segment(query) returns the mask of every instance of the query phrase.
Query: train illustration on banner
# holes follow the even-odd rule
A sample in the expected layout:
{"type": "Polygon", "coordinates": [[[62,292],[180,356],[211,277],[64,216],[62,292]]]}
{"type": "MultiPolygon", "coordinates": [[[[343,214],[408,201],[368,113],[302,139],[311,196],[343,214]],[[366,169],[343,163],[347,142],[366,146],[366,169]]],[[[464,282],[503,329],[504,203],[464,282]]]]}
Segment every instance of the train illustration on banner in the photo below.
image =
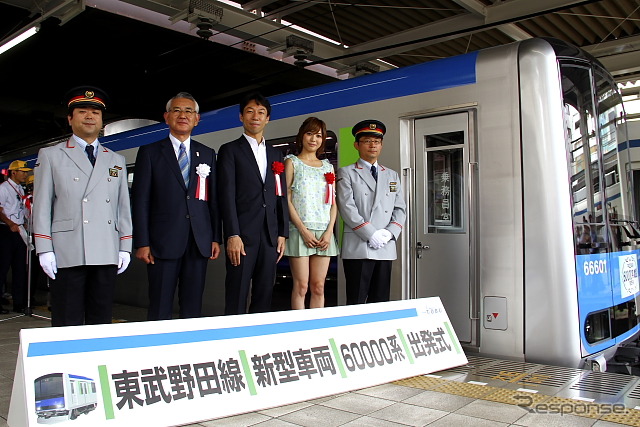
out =
{"type": "Polygon", "coordinates": [[[87,414],[97,408],[97,397],[96,384],[93,379],[81,376],[63,373],[52,373],[39,377],[34,381],[35,393],[35,407],[38,418],[38,423],[45,423],[49,420],[60,420],[64,419],[75,420],[79,415],[87,414]]]}
{"type": "MultiPolygon", "coordinates": [[[[274,111],[265,132],[268,142],[289,151],[299,126],[311,114],[325,121],[332,137],[327,150],[339,167],[355,161],[351,126],[363,119],[380,119],[387,127],[380,163],[400,172],[402,190],[408,205],[408,219],[398,245],[402,250],[394,266],[391,292],[393,300],[439,296],[462,344],[470,352],[532,362],[602,369],[620,345],[638,336],[638,254],[640,238],[637,192],[632,162],[638,161],[636,141],[628,139],[621,95],[611,75],[590,55],[571,45],[555,39],[533,39],[270,97],[274,111]]],[[[216,149],[241,133],[237,105],[203,113],[193,138],[216,149]]],[[[167,136],[166,125],[159,123],[102,137],[100,142],[127,157],[130,181],[135,179],[134,164],[137,148],[167,136]]],[[[143,307],[147,305],[146,268],[136,261],[118,280],[117,301],[143,307]]],[[[209,263],[204,313],[222,315],[224,264],[222,260],[209,263]]],[[[343,302],[344,280],[339,262],[334,263],[339,305],[343,302]]],[[[35,163],[35,150],[26,155],[2,157],[3,164],[18,157],[35,163]]]]}

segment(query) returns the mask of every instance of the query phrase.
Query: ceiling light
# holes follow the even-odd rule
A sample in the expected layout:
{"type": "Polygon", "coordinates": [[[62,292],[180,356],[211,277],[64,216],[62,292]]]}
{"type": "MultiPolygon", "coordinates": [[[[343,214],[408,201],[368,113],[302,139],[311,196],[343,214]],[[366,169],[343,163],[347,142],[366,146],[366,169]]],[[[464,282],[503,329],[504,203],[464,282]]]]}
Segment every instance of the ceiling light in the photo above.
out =
{"type": "Polygon", "coordinates": [[[0,55],[25,40],[32,36],[38,31],[37,27],[31,27],[26,31],[10,39],[4,43],[0,47],[0,55]]]}

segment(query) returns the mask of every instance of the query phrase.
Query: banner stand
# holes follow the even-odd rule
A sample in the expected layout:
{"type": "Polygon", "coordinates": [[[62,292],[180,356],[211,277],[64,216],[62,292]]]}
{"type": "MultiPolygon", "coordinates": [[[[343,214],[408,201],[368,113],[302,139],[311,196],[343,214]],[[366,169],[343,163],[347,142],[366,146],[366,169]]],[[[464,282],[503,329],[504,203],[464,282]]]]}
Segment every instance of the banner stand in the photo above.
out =
{"type": "Polygon", "coordinates": [[[467,360],[439,297],[316,309],[190,319],[67,327],[23,329],[20,333],[20,344],[8,418],[9,427],[34,426],[45,423],[54,423],[72,427],[125,426],[151,425],[170,426],[190,424],[289,404],[360,389],[466,364],[467,360]]]}

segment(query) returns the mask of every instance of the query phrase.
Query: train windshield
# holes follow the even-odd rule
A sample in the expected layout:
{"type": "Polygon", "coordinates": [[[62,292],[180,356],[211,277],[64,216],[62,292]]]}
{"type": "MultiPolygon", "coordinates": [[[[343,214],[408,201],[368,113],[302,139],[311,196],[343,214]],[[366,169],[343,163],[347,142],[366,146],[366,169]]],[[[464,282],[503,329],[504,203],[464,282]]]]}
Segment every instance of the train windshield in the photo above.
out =
{"type": "Polygon", "coordinates": [[[35,400],[37,401],[55,398],[60,397],[64,395],[62,374],[53,374],[38,379],[34,382],[35,388],[35,400]]]}
{"type": "Polygon", "coordinates": [[[634,199],[633,177],[621,95],[610,75],[597,64],[580,60],[560,60],[563,97],[564,125],[569,165],[578,292],[583,341],[595,347],[588,351],[598,351],[597,345],[611,345],[613,339],[626,337],[638,324],[635,299],[639,292],[637,259],[640,236],[634,199]]]}

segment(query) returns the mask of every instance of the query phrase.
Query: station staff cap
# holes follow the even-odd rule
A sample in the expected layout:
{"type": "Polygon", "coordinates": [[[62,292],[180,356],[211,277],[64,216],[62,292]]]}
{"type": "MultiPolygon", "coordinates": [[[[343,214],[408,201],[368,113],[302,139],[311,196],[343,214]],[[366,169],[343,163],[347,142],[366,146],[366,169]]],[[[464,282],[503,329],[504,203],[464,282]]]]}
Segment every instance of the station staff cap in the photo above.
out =
{"type": "Polygon", "coordinates": [[[360,136],[365,136],[365,135],[377,137],[382,138],[386,132],[386,128],[384,124],[377,120],[363,120],[355,125],[352,129],[352,133],[357,141],[360,136]]]}
{"type": "Polygon", "coordinates": [[[80,86],[72,89],[67,92],[64,98],[65,102],[70,109],[76,107],[91,107],[105,110],[108,102],[108,95],[102,90],[96,87],[86,86],[80,86]]]}

